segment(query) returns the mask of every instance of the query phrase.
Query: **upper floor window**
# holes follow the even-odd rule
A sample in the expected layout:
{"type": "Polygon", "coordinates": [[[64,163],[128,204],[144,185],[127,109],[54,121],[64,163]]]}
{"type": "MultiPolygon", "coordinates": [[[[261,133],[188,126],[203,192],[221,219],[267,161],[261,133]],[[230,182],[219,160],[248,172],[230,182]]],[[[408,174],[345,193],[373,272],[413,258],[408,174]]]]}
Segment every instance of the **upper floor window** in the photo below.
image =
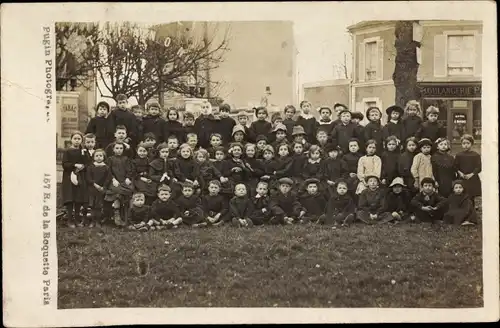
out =
{"type": "Polygon", "coordinates": [[[383,49],[383,40],[378,37],[372,38],[366,38],[359,44],[359,48],[357,56],[358,66],[358,81],[362,82],[365,81],[378,81],[383,79],[383,60],[384,54],[383,49]]]}
{"type": "Polygon", "coordinates": [[[475,42],[474,35],[448,35],[447,42],[447,71],[448,75],[474,75],[475,48],[475,42]]]}
{"type": "Polygon", "coordinates": [[[377,78],[378,53],[377,48],[377,42],[375,41],[371,41],[373,42],[369,42],[365,43],[365,67],[366,71],[365,80],[369,81],[372,80],[376,80],[377,78]]]}

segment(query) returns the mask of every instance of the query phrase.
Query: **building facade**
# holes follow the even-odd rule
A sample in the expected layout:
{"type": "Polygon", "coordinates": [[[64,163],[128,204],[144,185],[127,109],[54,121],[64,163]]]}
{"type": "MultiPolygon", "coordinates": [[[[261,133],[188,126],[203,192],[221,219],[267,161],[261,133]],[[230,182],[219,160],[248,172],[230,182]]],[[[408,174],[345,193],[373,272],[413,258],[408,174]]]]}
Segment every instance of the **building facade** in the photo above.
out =
{"type": "Polygon", "coordinates": [[[313,114],[318,117],[317,109],[321,106],[326,106],[333,107],[334,103],[339,103],[348,105],[350,102],[350,95],[351,89],[350,84],[350,80],[346,79],[340,79],[336,80],[332,80],[308,83],[303,84],[303,92],[304,98],[311,102],[313,109],[313,114]]]}
{"type": "MultiPolygon", "coordinates": [[[[413,26],[413,39],[422,43],[417,52],[417,60],[420,64],[417,77],[420,94],[420,101],[423,109],[433,105],[440,109],[439,121],[446,127],[448,138],[456,143],[464,133],[472,134],[479,142],[481,138],[481,95],[482,23],[478,21],[421,21],[413,26]]],[[[374,105],[384,109],[394,103],[395,91],[392,76],[395,66],[394,61],[396,53],[394,46],[395,38],[395,21],[366,21],[347,27],[352,36],[353,56],[353,80],[351,84],[351,94],[350,107],[360,111],[374,105]]]]}

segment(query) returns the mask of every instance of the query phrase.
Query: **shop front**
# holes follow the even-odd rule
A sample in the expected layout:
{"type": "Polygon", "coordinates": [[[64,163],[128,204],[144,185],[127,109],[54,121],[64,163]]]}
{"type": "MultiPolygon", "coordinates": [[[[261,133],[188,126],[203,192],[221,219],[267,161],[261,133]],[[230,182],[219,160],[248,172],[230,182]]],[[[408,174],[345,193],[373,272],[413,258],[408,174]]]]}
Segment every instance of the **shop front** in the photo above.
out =
{"type": "Polygon", "coordinates": [[[442,82],[423,82],[419,84],[421,99],[421,103],[423,111],[431,105],[438,107],[440,111],[438,119],[442,125],[446,128],[448,138],[454,143],[459,143],[460,139],[463,134],[472,134],[477,142],[481,142],[481,82],[469,82],[465,83],[453,82],[440,83],[442,82]]]}

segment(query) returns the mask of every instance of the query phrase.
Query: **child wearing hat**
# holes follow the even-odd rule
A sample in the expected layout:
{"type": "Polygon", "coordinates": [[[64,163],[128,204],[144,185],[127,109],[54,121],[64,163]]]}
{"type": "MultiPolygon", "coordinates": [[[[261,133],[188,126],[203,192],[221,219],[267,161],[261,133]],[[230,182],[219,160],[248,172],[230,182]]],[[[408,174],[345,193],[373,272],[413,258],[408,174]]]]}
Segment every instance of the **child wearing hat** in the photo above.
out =
{"type": "Polygon", "coordinates": [[[404,152],[400,156],[398,160],[398,174],[403,180],[408,190],[413,197],[418,190],[415,186],[415,181],[411,172],[411,169],[415,155],[417,154],[418,146],[418,142],[416,137],[410,137],[406,139],[404,147],[404,152]]]}
{"type": "Polygon", "coordinates": [[[399,176],[399,166],[398,162],[400,157],[399,144],[399,140],[394,136],[389,136],[385,141],[385,149],[380,157],[382,162],[382,169],[381,173],[382,185],[386,186],[397,177],[399,176]]]}
{"type": "Polygon", "coordinates": [[[379,187],[380,180],[378,176],[372,175],[367,175],[364,179],[366,182],[367,187],[361,193],[359,197],[357,216],[358,220],[366,224],[383,223],[390,222],[393,216],[389,213],[384,211],[384,192],[379,187]]]}
{"type": "Polygon", "coordinates": [[[366,155],[361,157],[358,162],[357,175],[358,180],[360,181],[358,185],[356,190],[356,194],[360,194],[368,185],[366,177],[371,176],[375,176],[380,180],[382,169],[382,162],[380,157],[376,155],[377,144],[375,140],[368,140],[366,143],[366,155]]]}
{"type": "Polygon", "coordinates": [[[431,161],[432,169],[433,174],[438,186],[438,191],[440,195],[446,198],[451,194],[452,190],[452,185],[453,181],[457,179],[457,174],[456,169],[454,165],[454,157],[449,154],[450,148],[450,143],[448,139],[444,138],[438,138],[435,143],[437,150],[431,157],[431,161]]]}
{"type": "Polygon", "coordinates": [[[185,111],[183,113],[182,134],[182,138],[178,140],[181,142],[186,142],[187,140],[187,135],[191,133],[195,133],[196,135],[195,125],[194,127],[195,121],[194,113],[185,111]]]}
{"type": "Polygon", "coordinates": [[[464,134],[461,139],[461,144],[463,151],[456,154],[454,164],[460,179],[462,179],[463,183],[468,195],[474,201],[477,197],[481,196],[481,181],[479,175],[482,169],[481,156],[476,152],[470,149],[474,143],[474,139],[472,135],[464,134]]]}
{"type": "Polygon", "coordinates": [[[248,138],[250,142],[254,142],[257,143],[256,138],[261,135],[266,136],[269,134],[272,129],[271,123],[266,120],[268,116],[268,110],[264,107],[258,107],[254,109],[257,120],[253,121],[250,126],[249,130],[249,134],[248,138]]]}
{"type": "Polygon", "coordinates": [[[250,217],[254,225],[261,225],[269,223],[272,223],[272,215],[270,205],[269,186],[267,182],[263,181],[259,181],[257,185],[255,195],[251,197],[253,205],[253,211],[250,217]]]}
{"type": "Polygon", "coordinates": [[[387,212],[391,214],[393,220],[397,222],[401,221],[405,221],[409,219],[411,214],[410,203],[412,199],[411,195],[406,188],[404,181],[401,177],[395,177],[390,184],[384,200],[384,212],[387,212]]]}
{"type": "Polygon", "coordinates": [[[321,106],[318,110],[318,111],[320,115],[320,119],[318,120],[318,124],[317,128],[321,128],[330,136],[335,125],[334,120],[333,122],[331,118],[332,114],[332,111],[330,107],[326,106],[321,106]]]}
{"type": "Polygon", "coordinates": [[[271,139],[275,140],[270,144],[272,145],[274,149],[277,149],[277,146],[283,143],[288,143],[287,134],[287,129],[285,125],[281,123],[277,123],[273,128],[272,130],[273,138],[271,139]]]}
{"type": "Polygon", "coordinates": [[[335,191],[330,197],[327,203],[325,216],[322,218],[324,219],[319,222],[323,224],[346,225],[355,222],[355,214],[356,206],[353,200],[351,195],[348,191],[348,183],[343,179],[339,179],[335,181],[335,191]]]}
{"type": "Polygon", "coordinates": [[[320,180],[315,178],[311,178],[304,181],[304,184],[306,192],[300,196],[299,200],[302,207],[305,213],[301,219],[304,222],[313,222],[324,221],[325,210],[327,201],[326,193],[320,193],[320,180]]]}
{"type": "Polygon", "coordinates": [[[405,142],[408,138],[413,137],[419,137],[422,124],[421,111],[419,102],[415,100],[411,100],[407,102],[405,109],[405,114],[402,120],[403,128],[403,133],[402,142],[405,142]]]}
{"type": "Polygon", "coordinates": [[[277,223],[286,224],[292,224],[300,220],[305,213],[304,209],[298,201],[296,195],[292,191],[292,187],[293,183],[292,179],[288,178],[281,178],[278,182],[279,186],[278,191],[275,195],[271,197],[271,203],[270,205],[272,213],[275,218],[277,223]]]}
{"type": "Polygon", "coordinates": [[[434,180],[433,169],[432,171],[431,155],[432,143],[430,139],[424,138],[419,141],[418,144],[421,152],[415,155],[411,168],[411,173],[414,179],[414,185],[416,189],[420,189],[422,182],[424,178],[430,178],[434,180]]]}
{"type": "Polygon", "coordinates": [[[178,207],[180,213],[179,218],[181,218],[183,223],[190,226],[197,227],[201,226],[206,225],[203,215],[201,200],[199,196],[195,193],[196,187],[191,181],[186,181],[181,183],[181,191],[182,193],[175,201],[178,207]]]}
{"type": "Polygon", "coordinates": [[[429,139],[433,143],[440,138],[446,138],[446,131],[443,127],[438,121],[439,112],[439,108],[433,106],[429,106],[426,110],[426,116],[427,120],[422,123],[420,132],[419,137],[423,139],[424,138],[429,139]]]}
{"type": "Polygon", "coordinates": [[[146,114],[143,118],[142,124],[143,130],[144,135],[150,133],[154,135],[155,139],[158,143],[162,143],[165,139],[164,138],[164,128],[165,120],[161,116],[161,110],[160,105],[156,102],[154,102],[146,105],[146,114]]]}
{"type": "Polygon", "coordinates": [[[299,125],[297,125],[293,127],[291,135],[293,140],[293,142],[299,142],[303,144],[305,151],[308,151],[310,145],[306,140],[306,135],[305,131],[303,127],[299,125]]]}
{"type": "Polygon", "coordinates": [[[412,218],[412,221],[417,221],[431,222],[440,221],[443,219],[444,211],[446,204],[446,199],[439,195],[435,190],[435,179],[428,177],[426,177],[420,180],[420,192],[411,200],[411,205],[415,214],[416,218],[412,218]]]}
{"type": "Polygon", "coordinates": [[[109,114],[110,108],[109,104],[104,101],[100,101],[97,105],[95,109],[95,116],[90,119],[86,129],[85,134],[93,133],[96,137],[96,149],[105,149],[109,142],[110,137],[109,133],[108,128],[109,123],[107,119],[107,115],[109,114]]]}
{"type": "Polygon", "coordinates": [[[244,144],[247,142],[248,134],[248,128],[247,128],[240,124],[236,124],[233,128],[232,133],[232,142],[236,142],[239,143],[244,144]]]}
{"type": "Polygon", "coordinates": [[[355,112],[351,112],[351,122],[355,125],[357,130],[356,134],[358,135],[360,139],[364,139],[364,127],[361,123],[362,120],[363,122],[364,117],[363,113],[358,111],[353,111],[355,112]]]}
{"type": "Polygon", "coordinates": [[[383,135],[381,121],[382,113],[378,107],[369,107],[366,112],[366,116],[369,122],[364,128],[364,141],[372,140],[376,140],[377,150],[377,155],[381,155],[383,148],[383,135]]]}
{"type": "Polygon", "coordinates": [[[234,197],[230,199],[229,206],[229,216],[233,225],[239,227],[244,227],[253,226],[253,223],[249,216],[253,213],[253,205],[252,201],[248,195],[247,190],[245,184],[237,183],[234,189],[234,197]]]}
{"type": "Polygon", "coordinates": [[[292,141],[292,132],[294,127],[297,123],[294,119],[294,118],[296,114],[296,108],[292,105],[286,105],[283,111],[284,115],[284,117],[283,124],[287,127],[288,139],[290,141],[292,141]]]}
{"type": "Polygon", "coordinates": [[[359,130],[351,121],[351,112],[347,108],[343,108],[338,114],[340,122],[336,124],[332,131],[331,135],[331,139],[335,140],[338,144],[341,151],[345,153],[348,152],[348,147],[349,141],[353,138],[358,138],[362,137],[358,135],[359,130]]]}
{"type": "Polygon", "coordinates": [[[448,207],[447,211],[444,215],[443,222],[458,225],[473,225],[477,223],[477,214],[474,207],[474,202],[470,198],[467,193],[464,186],[464,182],[461,180],[455,180],[452,185],[452,193],[448,196],[447,203],[448,207]]]}
{"type": "Polygon", "coordinates": [[[228,221],[227,216],[229,208],[228,207],[228,202],[225,196],[220,194],[221,186],[220,181],[216,180],[212,180],[208,182],[207,192],[203,195],[201,200],[202,210],[205,218],[205,222],[209,225],[217,226],[224,223],[228,221]]]}
{"type": "Polygon", "coordinates": [[[387,108],[386,111],[388,121],[386,125],[382,128],[383,140],[387,140],[388,137],[393,136],[397,138],[398,142],[398,150],[400,150],[400,146],[403,141],[404,133],[404,128],[402,118],[404,111],[401,107],[394,105],[387,108]]]}
{"type": "Polygon", "coordinates": [[[296,124],[304,127],[306,134],[306,141],[311,144],[315,142],[317,122],[316,118],[310,113],[311,109],[312,109],[312,105],[309,101],[303,100],[300,104],[301,113],[297,119],[296,124]]]}

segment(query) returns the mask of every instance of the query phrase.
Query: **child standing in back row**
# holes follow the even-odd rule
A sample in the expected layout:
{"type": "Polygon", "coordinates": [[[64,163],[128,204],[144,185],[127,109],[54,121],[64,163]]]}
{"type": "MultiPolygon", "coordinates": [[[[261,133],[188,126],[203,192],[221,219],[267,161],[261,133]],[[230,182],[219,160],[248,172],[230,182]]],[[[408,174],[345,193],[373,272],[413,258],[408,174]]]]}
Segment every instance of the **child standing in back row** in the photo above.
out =
{"type": "MultiPolygon", "coordinates": [[[[369,140],[375,140],[377,147],[377,155],[380,155],[382,153],[383,145],[383,135],[382,130],[381,119],[382,113],[378,107],[370,107],[366,112],[366,116],[370,122],[364,127],[364,139],[366,143],[369,140]]],[[[365,148],[367,145],[365,143],[365,148]]]]}
{"type": "Polygon", "coordinates": [[[256,137],[260,136],[267,136],[271,132],[272,128],[271,123],[266,120],[268,116],[268,110],[264,107],[258,107],[254,109],[257,120],[251,123],[249,130],[249,141],[257,143],[256,137]]]}
{"type": "Polygon", "coordinates": [[[415,100],[411,100],[406,104],[405,111],[405,116],[402,120],[403,128],[403,133],[402,142],[405,142],[408,138],[413,137],[419,137],[420,135],[421,126],[422,122],[420,104],[415,100]]]}
{"type": "Polygon", "coordinates": [[[304,129],[306,133],[306,139],[308,143],[313,144],[315,142],[317,122],[315,117],[310,113],[312,106],[309,101],[304,100],[300,104],[300,108],[302,112],[297,119],[296,124],[301,125],[304,129]]]}
{"type": "MultiPolygon", "coordinates": [[[[472,135],[464,134],[461,139],[461,143],[463,151],[457,154],[454,161],[455,168],[459,177],[463,180],[464,188],[473,201],[481,195],[481,181],[479,175],[482,169],[481,156],[476,152],[470,149],[474,143],[474,139],[472,135]]],[[[478,208],[476,204],[476,209],[478,208]]]]}
{"type": "Polygon", "coordinates": [[[110,108],[109,103],[102,101],[97,104],[95,112],[95,117],[91,118],[86,129],[85,134],[93,133],[96,137],[96,149],[104,149],[108,145],[109,141],[109,123],[107,119],[107,115],[109,114],[110,108]]]}

